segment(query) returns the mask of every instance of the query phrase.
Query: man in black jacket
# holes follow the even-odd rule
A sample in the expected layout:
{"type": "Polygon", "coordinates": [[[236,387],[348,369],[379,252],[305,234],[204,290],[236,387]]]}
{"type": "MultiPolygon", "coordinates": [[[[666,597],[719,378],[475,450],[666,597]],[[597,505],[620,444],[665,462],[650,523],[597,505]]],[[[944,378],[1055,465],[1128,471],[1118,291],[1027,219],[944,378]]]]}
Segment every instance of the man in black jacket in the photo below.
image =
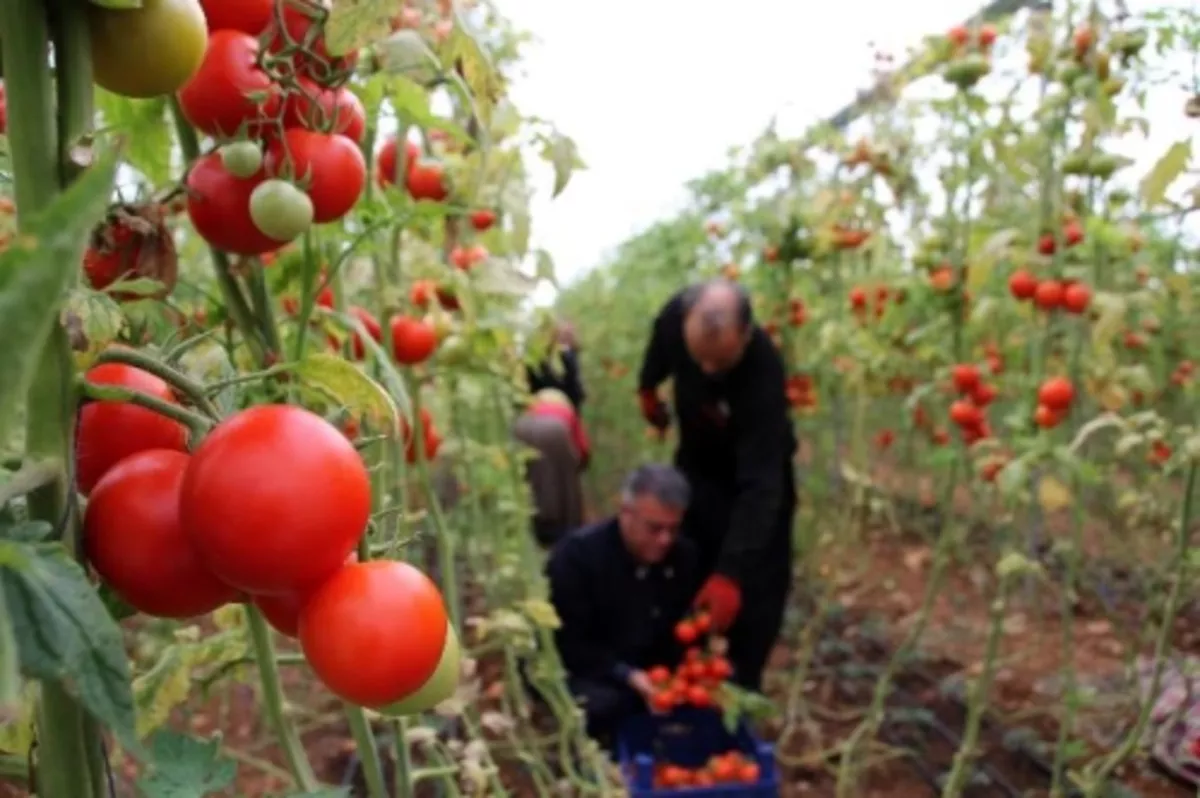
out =
{"type": "Polygon", "coordinates": [[[697,584],[696,551],[689,541],[679,539],[679,529],[691,494],[686,480],[676,469],[665,465],[644,465],[631,474],[623,487],[618,515],[571,533],[556,546],[549,559],[547,569],[551,600],[562,622],[555,635],[556,646],[568,675],[568,686],[584,707],[589,735],[603,741],[614,732],[625,717],[646,710],[653,689],[646,670],[659,665],[674,667],[683,653],[673,634],[674,625],[687,613],[697,584]]]}
{"type": "Polygon", "coordinates": [[[667,378],[673,378],[674,405],[680,433],[675,462],[691,484],[694,496],[684,521],[683,534],[697,543],[703,584],[695,603],[709,610],[715,630],[727,629],[735,683],[760,691],[762,672],[779,633],[790,588],[793,547],[791,528],[796,502],[793,461],[797,443],[787,409],[784,362],[767,335],[754,323],[749,298],[741,286],[721,280],[688,287],[670,299],[654,320],[639,379],[639,396],[643,417],[661,431],[670,424],[670,413],[656,391],[667,378]]]}
{"type": "Polygon", "coordinates": [[[530,393],[535,394],[547,388],[557,389],[568,397],[576,412],[579,413],[586,398],[579,367],[577,351],[577,340],[573,325],[564,321],[557,324],[553,349],[548,356],[535,364],[526,367],[526,376],[530,393]],[[556,355],[559,363],[553,363],[556,355]]]}

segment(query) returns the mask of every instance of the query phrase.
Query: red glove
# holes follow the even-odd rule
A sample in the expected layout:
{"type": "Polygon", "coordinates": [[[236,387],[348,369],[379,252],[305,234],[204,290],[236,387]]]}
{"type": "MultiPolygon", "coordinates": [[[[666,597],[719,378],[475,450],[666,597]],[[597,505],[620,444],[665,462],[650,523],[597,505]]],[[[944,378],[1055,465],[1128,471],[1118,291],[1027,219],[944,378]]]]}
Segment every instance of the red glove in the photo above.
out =
{"type": "Polygon", "coordinates": [[[642,415],[649,424],[660,431],[664,431],[670,424],[670,416],[667,407],[653,390],[641,390],[639,394],[639,401],[642,415]]]}
{"type": "Polygon", "coordinates": [[[694,600],[694,605],[708,611],[713,630],[717,632],[724,632],[732,625],[740,609],[741,601],[741,590],[737,583],[722,574],[714,574],[705,583],[694,600]]]}

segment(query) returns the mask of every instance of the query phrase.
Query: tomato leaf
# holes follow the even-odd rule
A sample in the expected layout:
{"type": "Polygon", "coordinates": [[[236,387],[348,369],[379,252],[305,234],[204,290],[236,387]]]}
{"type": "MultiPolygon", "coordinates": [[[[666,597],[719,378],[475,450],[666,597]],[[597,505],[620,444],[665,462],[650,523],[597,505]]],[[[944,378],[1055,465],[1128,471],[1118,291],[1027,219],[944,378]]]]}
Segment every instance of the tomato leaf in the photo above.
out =
{"type": "MultiPolygon", "coordinates": [[[[243,659],[247,654],[247,639],[240,631],[234,630],[190,640],[182,633],[176,636],[180,638],[164,650],[151,668],[136,678],[133,685],[137,713],[137,728],[139,736],[144,736],[167,723],[172,712],[196,693],[196,674],[199,669],[219,669],[243,659]]],[[[240,606],[233,605],[239,615],[244,613],[240,606]]]]}
{"type": "Polygon", "coordinates": [[[6,714],[0,714],[0,751],[24,754],[30,750],[34,742],[34,725],[38,687],[36,682],[26,681],[22,689],[20,701],[15,705],[5,709],[6,714]]]}
{"type": "Polygon", "coordinates": [[[96,88],[96,104],[104,125],[112,132],[121,134],[127,143],[124,157],[128,164],[150,183],[159,185],[169,182],[171,177],[172,129],[164,116],[169,102],[165,97],[142,100],[127,98],[96,88]]]}
{"type": "MultiPolygon", "coordinates": [[[[430,85],[442,75],[442,68],[435,55],[418,32],[411,30],[399,30],[373,48],[378,69],[388,77],[402,77],[421,85],[430,85]]],[[[373,85],[381,85],[386,82],[383,77],[369,81],[373,85]]]]}
{"type": "Polygon", "coordinates": [[[109,728],[126,749],[135,755],[143,751],[135,732],[135,715],[129,663],[120,628],[110,616],[91,585],[85,572],[60,543],[30,544],[0,542],[0,587],[4,592],[17,643],[22,673],[30,678],[65,682],[81,703],[96,719],[109,728]]]}
{"type": "Polygon", "coordinates": [[[143,0],[89,0],[91,4],[100,7],[105,8],[122,10],[139,9],[143,7],[143,0]]]}
{"type": "Polygon", "coordinates": [[[70,291],[60,312],[60,319],[67,331],[80,368],[87,368],[98,354],[119,337],[125,325],[125,318],[119,305],[109,295],[80,286],[70,291]]]}
{"type": "Polygon", "coordinates": [[[397,9],[396,0],[339,0],[333,6],[324,28],[325,46],[330,55],[343,56],[389,34],[391,20],[397,9]]]}
{"type": "Polygon", "coordinates": [[[543,145],[540,155],[553,166],[555,178],[552,197],[558,197],[568,184],[573,172],[577,170],[586,169],[586,165],[579,156],[576,144],[571,138],[557,132],[543,137],[543,145]]]}
{"type": "Polygon", "coordinates": [[[137,785],[144,798],[201,798],[224,790],[233,783],[237,772],[237,763],[221,756],[221,742],[219,737],[203,740],[181,734],[164,728],[154,734],[149,745],[153,758],[149,773],[138,780],[137,785]]]}
{"type": "Polygon", "coordinates": [[[397,116],[405,122],[426,128],[434,128],[442,130],[461,143],[469,141],[469,136],[462,128],[453,122],[435,114],[431,108],[429,95],[421,86],[408,78],[401,76],[394,76],[388,82],[388,97],[397,116]]]}
{"type": "Polygon", "coordinates": [[[454,25],[443,49],[443,63],[456,69],[474,98],[476,109],[481,120],[486,124],[490,124],[492,110],[505,91],[504,81],[466,19],[456,10],[454,14],[454,25]]]}
{"type": "Polygon", "coordinates": [[[353,416],[366,418],[369,423],[378,428],[398,432],[399,428],[399,412],[393,399],[384,388],[353,363],[338,356],[326,353],[315,353],[307,356],[294,366],[293,372],[301,381],[331,398],[347,409],[353,416]]]}
{"type": "Polygon", "coordinates": [[[57,318],[57,309],[64,292],[76,277],[83,252],[86,234],[101,217],[107,206],[114,179],[117,159],[110,151],[46,208],[23,225],[22,233],[0,256],[0,329],[6,344],[0,351],[0,420],[0,442],[8,439],[15,412],[28,392],[40,354],[57,318]]]}
{"type": "Polygon", "coordinates": [[[1192,153],[1191,139],[1187,138],[1172,144],[1155,163],[1139,185],[1139,192],[1143,200],[1150,206],[1160,205],[1165,200],[1167,188],[1187,169],[1192,153]]]}
{"type": "Polygon", "coordinates": [[[556,288],[558,287],[555,265],[552,256],[544,249],[535,250],[536,266],[535,276],[538,281],[546,281],[556,288]]]}

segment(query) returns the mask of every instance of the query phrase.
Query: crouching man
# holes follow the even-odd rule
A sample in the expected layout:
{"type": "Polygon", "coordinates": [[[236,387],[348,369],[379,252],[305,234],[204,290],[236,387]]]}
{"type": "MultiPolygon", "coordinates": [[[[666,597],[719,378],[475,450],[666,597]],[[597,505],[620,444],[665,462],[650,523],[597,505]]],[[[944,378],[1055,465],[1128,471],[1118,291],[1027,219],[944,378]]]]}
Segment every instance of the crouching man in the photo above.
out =
{"type": "Polygon", "coordinates": [[[673,637],[673,627],[689,610],[698,583],[697,556],[693,543],[679,538],[679,528],[690,498],[689,484],[680,472],[667,465],[644,465],[627,476],[617,515],[568,534],[554,549],[546,566],[551,599],[563,624],[556,633],[556,644],[568,676],[568,685],[585,710],[588,734],[606,744],[626,716],[646,711],[653,689],[646,671],[656,665],[675,666],[683,653],[673,637]]]}

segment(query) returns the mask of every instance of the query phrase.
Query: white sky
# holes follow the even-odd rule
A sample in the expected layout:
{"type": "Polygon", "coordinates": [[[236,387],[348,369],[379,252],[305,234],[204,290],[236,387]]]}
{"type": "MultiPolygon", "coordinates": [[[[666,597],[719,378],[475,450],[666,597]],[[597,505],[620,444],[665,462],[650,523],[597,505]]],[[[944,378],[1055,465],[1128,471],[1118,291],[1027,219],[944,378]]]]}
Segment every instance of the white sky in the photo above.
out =
{"type": "Polygon", "coordinates": [[[685,197],[683,183],[723,164],[729,147],[748,144],[777,113],[793,132],[838,110],[869,83],[870,41],[901,54],[924,36],[960,22],[979,8],[981,0],[923,0],[917,4],[895,0],[845,0],[821,5],[803,0],[707,0],[607,0],[603,4],[554,0],[496,0],[499,11],[540,40],[528,47],[524,77],[514,82],[510,94],[523,112],[549,118],[576,141],[590,169],[577,173],[562,196],[549,202],[548,177],[544,175],[533,207],[534,243],[554,256],[560,283],[595,265],[610,248],[677,208],[685,197]]]}
{"type": "MultiPolygon", "coordinates": [[[[499,11],[539,39],[527,49],[523,75],[513,82],[512,96],[523,112],[549,118],[576,141],[589,169],[576,174],[564,194],[551,202],[549,167],[540,172],[533,210],[533,245],[548,250],[555,259],[559,281],[565,283],[602,260],[607,251],[644,227],[671,214],[685,200],[684,183],[724,164],[728,148],[747,144],[778,114],[783,135],[795,135],[812,122],[832,114],[870,83],[871,41],[896,54],[899,60],[926,35],[943,31],[974,13],[984,0],[925,0],[915,3],[892,0],[846,0],[818,5],[800,0],[742,0],[721,3],[690,0],[608,0],[602,4],[554,0],[497,0],[499,11]]],[[[1165,126],[1155,121],[1151,142],[1133,144],[1152,160],[1191,125],[1181,115],[1182,92],[1152,104],[1167,109],[1165,126]]],[[[534,299],[539,305],[552,298],[553,291],[544,286],[534,299]]],[[[1133,0],[1127,4],[1135,12],[1160,2],[1133,0]]],[[[1129,169],[1140,177],[1148,163],[1129,169]]]]}

